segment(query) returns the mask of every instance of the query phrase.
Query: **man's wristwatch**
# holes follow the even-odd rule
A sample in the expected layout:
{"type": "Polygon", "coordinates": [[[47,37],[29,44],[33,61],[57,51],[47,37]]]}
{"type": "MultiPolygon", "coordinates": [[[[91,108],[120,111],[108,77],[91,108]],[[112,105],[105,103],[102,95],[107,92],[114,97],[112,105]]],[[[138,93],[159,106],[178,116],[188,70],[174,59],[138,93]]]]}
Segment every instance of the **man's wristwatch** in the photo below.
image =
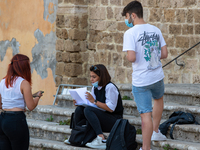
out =
{"type": "Polygon", "coordinates": [[[97,101],[98,100],[94,100],[94,104],[96,105],[97,101]]]}

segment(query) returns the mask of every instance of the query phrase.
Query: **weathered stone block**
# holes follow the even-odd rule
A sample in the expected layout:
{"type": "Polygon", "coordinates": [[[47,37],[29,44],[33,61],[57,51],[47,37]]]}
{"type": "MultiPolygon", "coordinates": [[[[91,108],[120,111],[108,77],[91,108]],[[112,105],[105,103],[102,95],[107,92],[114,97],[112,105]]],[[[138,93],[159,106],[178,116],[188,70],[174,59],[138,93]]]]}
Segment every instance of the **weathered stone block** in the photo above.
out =
{"type": "Polygon", "coordinates": [[[81,51],[86,51],[87,49],[87,42],[85,41],[80,41],[80,47],[81,51]]]}
{"type": "Polygon", "coordinates": [[[121,3],[121,0],[110,0],[110,4],[113,6],[114,5],[119,6],[123,5],[121,3]]]}
{"type": "Polygon", "coordinates": [[[182,34],[188,35],[189,34],[193,34],[193,25],[183,25],[182,30],[182,34]]]}
{"type": "MultiPolygon", "coordinates": [[[[198,42],[199,44],[200,38],[197,34],[197,36],[192,36],[190,39],[190,46],[188,47],[191,47],[197,44],[198,42]]],[[[198,53],[200,50],[200,44],[198,45],[191,50],[196,50],[198,53]]]]}
{"type": "Polygon", "coordinates": [[[122,66],[122,56],[121,55],[117,53],[113,53],[112,56],[113,60],[113,64],[118,66],[122,66]]]}
{"type": "Polygon", "coordinates": [[[186,74],[182,74],[182,83],[188,84],[192,82],[190,82],[191,74],[189,73],[184,73],[186,74]]]}
{"type": "Polygon", "coordinates": [[[101,4],[104,5],[108,5],[108,0],[101,0],[101,4]]]}
{"type": "Polygon", "coordinates": [[[77,76],[82,74],[82,65],[81,64],[71,63],[67,63],[64,68],[64,74],[69,77],[72,77],[77,76]]]}
{"type": "Polygon", "coordinates": [[[159,23],[158,22],[156,26],[161,30],[162,34],[166,33],[168,36],[169,25],[167,24],[159,23]]]}
{"type": "Polygon", "coordinates": [[[69,32],[69,38],[75,40],[85,40],[87,36],[87,32],[85,31],[81,31],[77,29],[70,29],[69,32]]]}
{"type": "MultiPolygon", "coordinates": [[[[149,17],[150,22],[157,22],[161,21],[162,9],[159,9],[153,8],[151,9],[150,10],[150,19],[149,17]]],[[[154,5],[154,7],[155,7],[155,6],[154,5]]]]}
{"type": "Polygon", "coordinates": [[[104,7],[89,7],[89,19],[100,19],[105,20],[106,18],[106,8],[104,7]]]}
{"type": "Polygon", "coordinates": [[[170,8],[171,6],[171,2],[166,0],[160,0],[160,2],[158,4],[159,6],[165,8],[165,7],[170,8]]]}
{"type": "Polygon", "coordinates": [[[87,0],[64,0],[64,3],[68,3],[66,4],[71,3],[77,5],[87,5],[87,0]]]}
{"type": "MultiPolygon", "coordinates": [[[[133,1],[131,0],[123,0],[123,6],[125,6],[131,2],[133,1]]],[[[144,7],[144,6],[143,5],[143,7],[144,7]]]]}
{"type": "Polygon", "coordinates": [[[107,7],[107,19],[112,19],[114,17],[114,13],[112,7],[107,7]]]}
{"type": "Polygon", "coordinates": [[[175,43],[174,36],[165,35],[167,36],[163,36],[167,45],[167,47],[174,47],[174,41],[175,43]]]}
{"type": "MultiPolygon", "coordinates": [[[[116,45],[117,52],[122,52],[123,48],[124,47],[120,45],[116,45]]],[[[123,53],[125,53],[124,51],[123,53]]]]}
{"type": "Polygon", "coordinates": [[[114,50],[114,45],[104,44],[98,44],[97,47],[98,50],[114,50]]]}
{"type": "Polygon", "coordinates": [[[116,21],[120,21],[124,20],[124,18],[121,14],[123,10],[124,7],[115,7],[114,10],[114,19],[115,17],[116,21]]]}
{"type": "Polygon", "coordinates": [[[169,54],[171,54],[171,56],[178,56],[178,50],[173,48],[172,49],[168,48],[169,54]]]}
{"type": "Polygon", "coordinates": [[[58,51],[56,53],[56,61],[58,62],[62,61],[62,52],[58,51]]]}
{"type": "Polygon", "coordinates": [[[195,9],[194,12],[194,19],[195,23],[199,23],[200,17],[200,10],[199,9],[195,9]]]}
{"type": "Polygon", "coordinates": [[[64,40],[60,39],[57,39],[56,42],[56,50],[60,50],[63,51],[64,49],[64,40]]]}
{"type": "Polygon", "coordinates": [[[70,53],[68,52],[63,52],[62,55],[62,61],[65,62],[70,62],[70,53]]]}
{"type": "Polygon", "coordinates": [[[90,20],[89,29],[92,30],[97,30],[102,31],[107,29],[107,22],[104,20],[90,20]]]}
{"type": "Polygon", "coordinates": [[[193,9],[189,9],[186,14],[187,23],[193,23],[194,13],[193,9]]]}
{"type": "Polygon", "coordinates": [[[189,37],[176,37],[176,47],[185,48],[189,48],[189,37]]]}
{"type": "Polygon", "coordinates": [[[108,33],[102,33],[102,41],[105,43],[112,43],[113,39],[112,34],[108,33]]]}
{"type": "Polygon", "coordinates": [[[99,57],[100,63],[101,63],[107,66],[108,64],[108,55],[106,51],[102,51],[104,52],[99,52],[99,57]]]}
{"type": "Polygon", "coordinates": [[[63,3],[63,0],[58,0],[58,4],[63,3]]]}
{"type": "Polygon", "coordinates": [[[68,37],[68,33],[66,29],[64,29],[56,28],[56,36],[61,39],[67,39],[68,37]]]}
{"type": "Polygon", "coordinates": [[[172,84],[173,83],[179,83],[179,81],[180,75],[178,74],[169,74],[168,77],[168,83],[172,84]]]}
{"type": "Polygon", "coordinates": [[[117,67],[115,74],[115,81],[116,79],[119,83],[123,83],[125,79],[125,69],[121,67],[117,67]]]}
{"type": "Polygon", "coordinates": [[[195,74],[193,76],[193,82],[191,83],[195,84],[199,84],[200,82],[200,76],[195,74]]]}
{"type": "Polygon", "coordinates": [[[89,53],[84,52],[80,54],[82,55],[81,56],[82,60],[84,60],[84,62],[88,62],[89,57],[89,53]]]}
{"type": "Polygon", "coordinates": [[[186,7],[191,7],[192,5],[196,5],[197,4],[197,0],[183,0],[183,6],[186,7]]]}
{"type": "Polygon", "coordinates": [[[198,24],[196,25],[195,26],[195,34],[200,34],[200,25],[198,24]]]}
{"type": "Polygon", "coordinates": [[[94,30],[90,30],[89,33],[89,42],[97,42],[101,41],[101,36],[99,31],[94,30]]]}
{"type": "Polygon", "coordinates": [[[73,62],[78,62],[78,63],[82,62],[82,58],[80,53],[70,53],[70,61],[73,62]]]}
{"type": "Polygon", "coordinates": [[[127,56],[127,52],[123,52],[125,53],[123,59],[123,66],[126,67],[131,67],[132,65],[132,63],[128,61],[127,57],[125,56],[127,56]]]}
{"type": "Polygon", "coordinates": [[[117,29],[117,22],[115,21],[107,21],[107,30],[112,31],[116,31],[117,29]]]}
{"type": "Polygon", "coordinates": [[[149,22],[149,9],[147,8],[143,8],[143,18],[145,22],[149,22]]]}
{"type": "Polygon", "coordinates": [[[65,84],[81,85],[89,85],[87,84],[88,82],[86,78],[72,77],[63,77],[63,79],[62,83],[65,84]]]}
{"type": "Polygon", "coordinates": [[[62,83],[62,76],[56,76],[55,80],[56,84],[56,88],[57,87],[62,83]]]}
{"type": "Polygon", "coordinates": [[[88,27],[88,15],[83,15],[81,19],[80,20],[80,25],[82,29],[84,29],[88,27]]]}
{"type": "Polygon", "coordinates": [[[164,9],[164,21],[172,23],[173,21],[174,23],[175,14],[175,10],[173,9],[164,9]]]}
{"type": "Polygon", "coordinates": [[[181,23],[185,23],[186,14],[185,10],[177,10],[176,13],[176,22],[181,23]]]}
{"type": "Polygon", "coordinates": [[[56,18],[56,26],[59,27],[64,27],[64,15],[57,15],[56,18]]]}
{"type": "Polygon", "coordinates": [[[128,28],[124,22],[119,22],[118,21],[117,30],[121,31],[125,31],[129,29],[129,26],[128,28]]]}
{"type": "MultiPolygon", "coordinates": [[[[132,67],[130,67],[126,69],[127,75],[127,83],[132,83],[132,71],[133,73],[132,67]]],[[[122,83],[123,83],[123,82],[122,81],[122,83]]]]}
{"type": "Polygon", "coordinates": [[[123,44],[123,33],[113,33],[115,43],[119,44],[123,44]]]}
{"type": "Polygon", "coordinates": [[[169,25],[169,33],[172,34],[181,34],[181,25],[169,25]]]}
{"type": "Polygon", "coordinates": [[[66,51],[72,51],[70,52],[80,51],[80,44],[77,42],[75,42],[71,40],[65,40],[64,42],[64,46],[66,51]]]}
{"type": "Polygon", "coordinates": [[[66,15],[65,18],[65,27],[70,28],[78,28],[79,24],[79,17],[77,16],[73,16],[75,15],[70,16],[66,15]]]}
{"type": "Polygon", "coordinates": [[[88,44],[88,49],[91,50],[95,50],[96,48],[96,43],[90,42],[88,44]]]}
{"type": "Polygon", "coordinates": [[[57,62],[56,67],[56,68],[55,74],[58,75],[63,75],[64,74],[64,70],[65,64],[64,62],[57,62]]]}
{"type": "Polygon", "coordinates": [[[171,3],[171,7],[182,8],[183,6],[184,5],[182,0],[174,0],[170,1],[171,3]]]}
{"type": "Polygon", "coordinates": [[[199,68],[199,64],[197,59],[192,59],[194,60],[191,59],[189,60],[188,60],[184,63],[186,63],[185,68],[187,72],[188,70],[191,74],[192,72],[195,73],[199,70],[196,68],[199,68]]]}

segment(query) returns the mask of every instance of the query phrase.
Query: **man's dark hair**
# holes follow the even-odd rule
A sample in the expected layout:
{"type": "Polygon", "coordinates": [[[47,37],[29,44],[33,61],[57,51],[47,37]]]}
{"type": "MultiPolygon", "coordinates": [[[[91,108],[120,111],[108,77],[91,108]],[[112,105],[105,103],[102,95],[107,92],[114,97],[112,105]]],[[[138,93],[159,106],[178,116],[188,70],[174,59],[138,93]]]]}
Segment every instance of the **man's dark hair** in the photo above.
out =
{"type": "Polygon", "coordinates": [[[99,80],[98,85],[103,87],[107,85],[110,81],[111,80],[111,76],[109,75],[108,71],[104,65],[102,64],[98,64],[90,67],[90,71],[91,71],[98,75],[99,76],[99,80]]]}
{"type": "Polygon", "coordinates": [[[122,16],[126,16],[126,13],[129,13],[131,15],[133,13],[135,13],[138,17],[139,18],[143,18],[143,8],[141,3],[137,1],[133,1],[131,2],[125,7],[124,8],[122,14],[122,16]]]}

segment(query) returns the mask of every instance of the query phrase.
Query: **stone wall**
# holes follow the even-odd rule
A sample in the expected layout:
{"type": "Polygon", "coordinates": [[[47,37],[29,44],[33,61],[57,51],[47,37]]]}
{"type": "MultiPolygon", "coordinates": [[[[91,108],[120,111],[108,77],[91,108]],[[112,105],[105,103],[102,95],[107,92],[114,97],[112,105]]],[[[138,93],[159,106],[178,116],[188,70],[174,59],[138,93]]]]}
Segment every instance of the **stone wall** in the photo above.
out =
{"type": "MultiPolygon", "coordinates": [[[[131,75],[132,71],[131,64],[126,59],[126,53],[122,52],[123,34],[129,28],[124,24],[124,19],[121,15],[123,8],[132,0],[59,0],[57,15],[57,28],[56,30],[58,39],[56,44],[57,54],[56,58],[58,62],[56,70],[56,81],[57,87],[60,83],[71,84],[89,84],[89,68],[91,65],[101,63],[107,66],[112,78],[115,83],[131,83],[131,75]]],[[[149,23],[154,25],[161,29],[162,32],[168,47],[169,54],[168,58],[162,61],[163,65],[192,46],[200,41],[200,26],[199,22],[200,18],[200,0],[140,0],[144,8],[144,20],[149,23]]],[[[185,67],[177,66],[174,61],[171,64],[164,68],[165,76],[165,83],[200,83],[199,58],[200,45],[198,46],[178,59],[178,62],[185,62],[185,67]]]]}

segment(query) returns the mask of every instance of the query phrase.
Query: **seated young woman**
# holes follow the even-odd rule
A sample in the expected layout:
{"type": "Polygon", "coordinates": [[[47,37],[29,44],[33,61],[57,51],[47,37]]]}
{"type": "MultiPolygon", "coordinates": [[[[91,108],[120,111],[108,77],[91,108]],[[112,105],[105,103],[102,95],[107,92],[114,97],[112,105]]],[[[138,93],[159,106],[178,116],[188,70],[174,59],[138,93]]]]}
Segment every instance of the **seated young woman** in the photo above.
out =
{"type": "MultiPolygon", "coordinates": [[[[103,111],[94,107],[89,106],[87,107],[79,106],[76,108],[74,116],[75,120],[75,124],[82,120],[83,118],[87,119],[91,126],[94,130],[97,136],[91,143],[88,143],[85,145],[91,148],[105,149],[106,147],[106,141],[103,132],[110,132],[117,119],[119,119],[123,117],[123,108],[121,96],[118,89],[116,85],[115,85],[111,82],[111,78],[105,66],[101,64],[99,64],[90,67],[90,80],[93,86],[91,91],[91,95],[89,92],[86,92],[86,98],[92,103],[93,103],[100,108],[104,109],[106,111],[103,111]]],[[[74,105],[76,102],[76,100],[74,100],[74,105]]],[[[67,143],[67,141],[64,142],[67,143]]]]}

